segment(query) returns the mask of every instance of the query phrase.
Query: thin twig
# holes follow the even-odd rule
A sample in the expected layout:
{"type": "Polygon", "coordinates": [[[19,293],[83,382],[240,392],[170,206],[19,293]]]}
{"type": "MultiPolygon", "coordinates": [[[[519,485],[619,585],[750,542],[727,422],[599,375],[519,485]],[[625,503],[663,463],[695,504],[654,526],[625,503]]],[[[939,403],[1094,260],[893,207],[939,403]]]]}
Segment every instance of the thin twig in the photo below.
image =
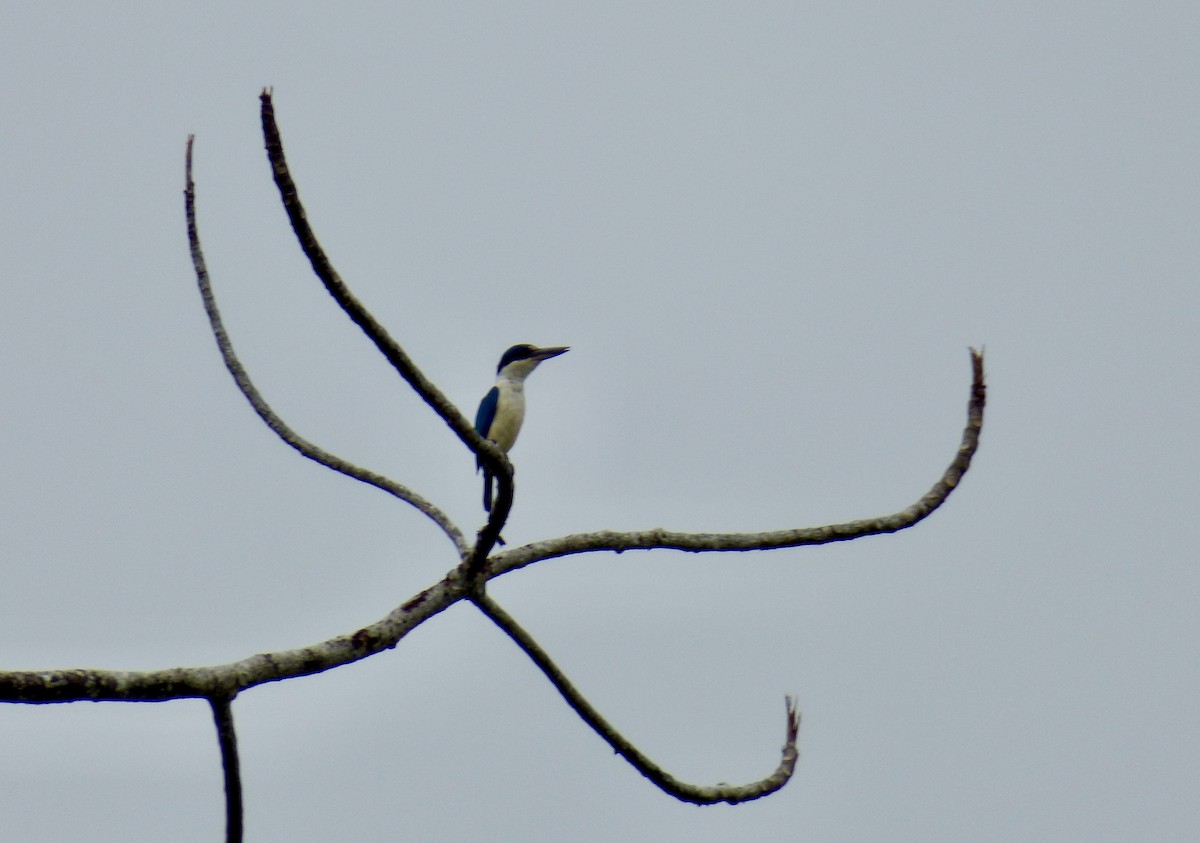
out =
{"type": "Polygon", "coordinates": [[[983,353],[971,348],[973,381],[968,406],[968,418],[956,456],[944,473],[925,495],[909,507],[894,514],[831,525],[753,533],[686,533],[658,529],[630,532],[601,531],[571,535],[529,544],[497,553],[489,559],[486,574],[489,579],[543,560],[577,554],[604,551],[620,553],[629,550],[668,549],[697,552],[765,550],[832,543],[903,530],[920,522],[941,506],[957,486],[968,469],[978,446],[986,401],[983,353]]]}
{"type": "Polygon", "coordinates": [[[239,389],[262,420],[287,444],[304,456],[334,471],[380,489],[408,503],[435,522],[451,540],[461,557],[465,557],[469,549],[461,531],[438,507],[410,489],[380,474],[358,466],[328,452],[297,434],[277,415],[257,390],[235,353],[222,321],[211,286],[198,234],[195,210],[195,190],[192,174],[193,137],[189,136],[187,145],[185,202],[189,243],[199,289],[215,340],[226,366],[239,389]]]}
{"type": "Polygon", "coordinates": [[[237,739],[231,706],[231,698],[224,695],[213,695],[209,700],[213,713],[222,759],[226,800],[226,843],[241,843],[243,836],[243,807],[237,739]]]}
{"type": "Polygon", "coordinates": [[[509,636],[538,667],[559,692],[566,702],[595,732],[640,773],[665,792],[683,801],[704,805],[722,802],[733,804],[761,798],[782,788],[792,776],[798,757],[796,743],[800,719],[792,698],[787,698],[787,735],[780,764],[772,774],[761,780],[743,785],[700,786],[679,781],[660,767],[623,736],[588,702],[531,636],[488,595],[480,594],[471,598],[481,611],[509,636]]]}

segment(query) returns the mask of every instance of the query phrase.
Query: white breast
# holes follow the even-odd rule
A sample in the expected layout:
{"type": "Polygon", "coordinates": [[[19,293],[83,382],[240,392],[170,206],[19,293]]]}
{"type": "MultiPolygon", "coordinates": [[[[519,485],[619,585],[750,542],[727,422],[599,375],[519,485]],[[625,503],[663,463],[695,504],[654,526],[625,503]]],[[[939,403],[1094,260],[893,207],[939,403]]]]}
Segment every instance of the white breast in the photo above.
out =
{"type": "Polygon", "coordinates": [[[525,410],[525,401],[522,383],[502,378],[497,384],[499,392],[496,416],[489,432],[489,438],[507,452],[515,443],[522,424],[525,410]]]}

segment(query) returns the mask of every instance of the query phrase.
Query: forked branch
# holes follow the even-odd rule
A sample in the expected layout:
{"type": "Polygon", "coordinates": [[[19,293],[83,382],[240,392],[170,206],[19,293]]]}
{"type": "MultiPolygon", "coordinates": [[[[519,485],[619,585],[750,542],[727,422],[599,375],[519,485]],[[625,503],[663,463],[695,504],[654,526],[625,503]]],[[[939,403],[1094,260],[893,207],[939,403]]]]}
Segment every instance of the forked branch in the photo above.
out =
{"type": "Polygon", "coordinates": [[[393,647],[413,629],[460,600],[471,600],[527,654],[575,711],[625,759],[660,788],[679,799],[699,804],[734,803],[760,798],[781,788],[796,769],[799,717],[793,700],[788,697],[786,740],[779,766],[770,776],[748,785],[703,787],[680,782],[651,761],[608,723],[570,682],[539,645],[484,590],[485,581],[545,559],[596,551],[621,552],[634,549],[671,549],[696,552],[761,550],[822,544],[901,530],[920,522],[943,504],[968,469],[978,446],[986,401],[983,354],[971,349],[973,377],[967,422],[955,459],[929,491],[914,504],[894,514],[826,526],[753,533],[682,533],[659,529],[636,532],[603,531],[551,539],[490,555],[513,504],[512,465],[496,445],[481,438],[453,404],[419,371],[401,347],[350,292],[322,250],[308,222],[285,159],[269,90],[261,95],[264,138],[274,177],[298,241],[328,292],[417,393],[430,405],[472,452],[486,461],[499,481],[499,493],[487,523],[472,545],[440,509],[403,485],[330,454],[292,431],[261,397],[232,349],[212,292],[196,226],[191,137],[188,142],[185,199],[189,243],[201,295],[219,351],[238,388],[272,431],[307,459],[378,488],[411,505],[435,522],[454,544],[461,563],[444,578],[368,626],[312,646],[256,655],[227,665],[132,672],[99,670],[0,671],[0,702],[52,703],[79,700],[152,701],[204,697],[212,707],[225,769],[230,841],[241,836],[241,791],[231,702],[240,692],[259,684],[314,674],[357,661],[393,647]]]}
{"type": "Polygon", "coordinates": [[[511,509],[513,496],[513,471],[511,463],[501,449],[478,434],[467,419],[433,382],[426,378],[400,345],[347,287],[319,243],[309,223],[287,164],[278,127],[275,120],[271,89],[264,89],[260,95],[262,127],[267,154],[284,207],[302,250],[329,294],[418,395],[436,412],[474,454],[487,462],[498,482],[497,500],[467,562],[467,570],[476,574],[499,537],[511,509]]]}
{"type": "Polygon", "coordinates": [[[451,540],[462,557],[469,549],[461,532],[439,508],[409,488],[375,472],[362,468],[326,451],[298,434],[278,416],[258,391],[236,354],[224,326],[212,289],[198,233],[195,210],[195,188],[193,178],[193,136],[189,136],[186,151],[185,211],[190,251],[199,289],[212,332],[224,362],[238,388],[267,426],[287,444],[304,456],[332,470],[380,489],[410,504],[435,522],[451,540]]]}

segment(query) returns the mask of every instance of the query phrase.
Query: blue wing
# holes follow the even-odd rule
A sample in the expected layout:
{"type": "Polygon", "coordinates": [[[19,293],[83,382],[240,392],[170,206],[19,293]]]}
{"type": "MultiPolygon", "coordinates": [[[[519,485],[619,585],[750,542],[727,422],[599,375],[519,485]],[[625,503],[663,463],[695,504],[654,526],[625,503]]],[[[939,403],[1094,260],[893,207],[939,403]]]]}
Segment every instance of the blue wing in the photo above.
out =
{"type": "Polygon", "coordinates": [[[499,398],[499,388],[494,386],[486,395],[481,402],[475,419],[475,430],[483,437],[487,437],[496,414],[499,398]]]}
{"type": "MultiPolygon", "coordinates": [[[[475,429],[481,436],[487,438],[496,414],[499,398],[499,387],[493,387],[485,396],[481,402],[476,416],[475,429]]],[[[477,469],[484,469],[484,511],[490,511],[492,499],[492,476],[484,467],[482,461],[477,458],[477,469]]]]}

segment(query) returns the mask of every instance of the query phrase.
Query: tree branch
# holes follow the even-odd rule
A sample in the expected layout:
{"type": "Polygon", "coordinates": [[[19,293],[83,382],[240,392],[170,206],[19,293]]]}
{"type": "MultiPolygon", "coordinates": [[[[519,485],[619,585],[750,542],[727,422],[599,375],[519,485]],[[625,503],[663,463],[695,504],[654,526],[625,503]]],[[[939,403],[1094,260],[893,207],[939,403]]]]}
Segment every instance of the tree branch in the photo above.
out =
{"type": "Polygon", "coordinates": [[[243,839],[243,804],[237,741],[231,706],[231,698],[221,695],[209,697],[214,718],[222,759],[226,800],[226,843],[240,843],[243,839]]]}
{"type": "Polygon", "coordinates": [[[461,557],[465,557],[469,549],[459,528],[436,506],[405,486],[375,472],[362,468],[324,450],[297,434],[278,416],[260,394],[237,357],[224,327],[212,290],[198,234],[195,210],[195,189],[192,174],[192,157],[194,136],[189,136],[186,153],[185,209],[190,250],[200,292],[215,340],[226,366],[239,389],[265,424],[286,443],[305,457],[339,473],[380,489],[410,504],[435,522],[451,540],[461,557]]]}
{"type": "Polygon", "coordinates": [[[264,89],[260,95],[262,127],[267,154],[284,207],[299,243],[317,276],[333,299],[376,346],[379,351],[414,390],[445,422],[474,454],[484,460],[498,479],[499,504],[493,508],[467,566],[474,571],[478,570],[499,537],[511,508],[513,468],[507,456],[500,448],[477,433],[472,425],[458,409],[417,367],[404,350],[348,288],[328,258],[313,232],[287,164],[278,127],[275,120],[271,89],[264,89]]]}
{"type": "Polygon", "coordinates": [[[0,702],[47,703],[92,700],[151,702],[193,697],[206,697],[212,708],[222,754],[227,800],[227,840],[240,840],[243,834],[240,775],[231,702],[240,692],[260,684],[319,673],[392,648],[413,629],[460,600],[469,599],[529,656],[577,714],[631,765],[668,794],[696,804],[735,803],[760,798],[783,787],[795,771],[799,718],[793,698],[787,697],[787,735],[780,764],[772,775],[747,785],[698,786],[678,781],[639,751],[596,711],[527,632],[484,592],[486,581],[537,561],[584,552],[663,548],[694,552],[769,549],[822,544],[901,530],[916,524],[942,505],[967,471],[979,442],[986,399],[982,351],[971,350],[973,378],[967,423],[957,455],[934,486],[912,506],[892,515],[819,527],[752,533],[679,533],[659,529],[637,532],[605,531],[567,536],[489,555],[511,510],[514,491],[513,468],[498,446],[480,437],[457,409],[418,370],[403,350],[350,292],[330,264],[311,230],[286,164],[269,91],[261,96],[264,139],[276,182],[298,240],[328,292],[369,337],[399,373],[477,456],[486,461],[499,483],[496,504],[472,547],[442,511],[403,485],[338,458],[296,434],[274,412],[257,391],[233,350],[213,296],[197,230],[192,165],[193,138],[188,137],[185,198],[189,243],[202,299],[220,352],[239,389],[269,428],[300,454],[331,469],[374,486],[410,504],[434,521],[453,542],[462,562],[442,580],[401,605],[380,620],[357,631],[309,647],[260,654],[226,665],[133,672],[81,669],[49,671],[0,671],[0,702]]]}
{"type": "Polygon", "coordinates": [[[537,666],[558,691],[567,703],[595,732],[640,773],[665,792],[680,800],[702,805],[724,802],[734,804],[760,798],[781,789],[792,776],[798,757],[796,743],[800,719],[792,697],[787,697],[787,736],[779,766],[772,774],[761,780],[744,785],[701,786],[679,781],[660,767],[623,736],[588,702],[531,636],[489,596],[482,594],[471,598],[481,611],[506,633],[537,666]]]}
{"type": "Polygon", "coordinates": [[[619,553],[629,550],[670,549],[692,552],[719,552],[775,549],[825,544],[898,531],[915,525],[941,506],[957,486],[968,469],[979,442],[986,400],[983,353],[970,348],[973,378],[968,408],[968,418],[956,456],[943,474],[925,495],[909,507],[894,514],[824,526],[751,533],[685,533],[658,529],[630,532],[601,531],[571,535],[530,544],[497,553],[489,559],[486,573],[489,579],[547,559],[583,553],[606,551],[619,553]]]}
{"type": "Polygon", "coordinates": [[[182,667],[148,671],[122,671],[85,668],[41,671],[0,671],[0,703],[59,703],[82,701],[160,702],[174,699],[227,697],[231,699],[240,692],[260,684],[315,674],[369,657],[397,645],[400,640],[418,626],[471,594],[471,584],[455,571],[441,581],[406,601],[380,620],[357,631],[303,648],[258,654],[233,663],[204,667],[182,667]]]}

